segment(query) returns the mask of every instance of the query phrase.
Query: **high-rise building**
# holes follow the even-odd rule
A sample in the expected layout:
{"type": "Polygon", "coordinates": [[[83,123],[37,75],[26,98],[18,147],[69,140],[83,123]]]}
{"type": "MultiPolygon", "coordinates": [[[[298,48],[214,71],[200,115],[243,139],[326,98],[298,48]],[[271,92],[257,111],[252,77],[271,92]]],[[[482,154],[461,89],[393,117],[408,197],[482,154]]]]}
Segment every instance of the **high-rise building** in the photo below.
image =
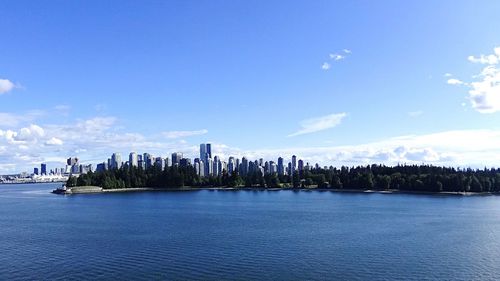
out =
{"type": "Polygon", "coordinates": [[[113,153],[111,157],[111,169],[120,169],[122,165],[122,161],[121,154],[119,153],[113,153]]]}
{"type": "Polygon", "coordinates": [[[160,170],[164,170],[164,162],[163,158],[159,157],[156,157],[155,159],[154,166],[160,169],[160,170]]]}
{"type": "Polygon", "coordinates": [[[171,155],[172,160],[172,164],[173,166],[178,165],[180,164],[180,160],[183,158],[183,154],[178,152],[172,153],[172,157],[171,155]]]}
{"type": "Polygon", "coordinates": [[[200,160],[203,161],[206,159],[206,144],[202,143],[204,144],[200,144],[200,160]]]}
{"type": "Polygon", "coordinates": [[[292,175],[294,175],[292,174],[296,171],[297,165],[297,158],[294,154],[292,157],[291,167],[291,171],[290,171],[292,175]]]}
{"type": "Polygon", "coordinates": [[[207,143],[209,144],[206,144],[206,150],[207,156],[208,158],[212,158],[211,144],[207,143]]]}
{"type": "Polygon", "coordinates": [[[214,158],[213,165],[213,169],[212,167],[213,173],[214,176],[218,176],[220,175],[219,164],[219,158],[220,157],[216,156],[214,158]]]}
{"type": "Polygon", "coordinates": [[[187,167],[191,165],[191,159],[189,158],[181,158],[179,161],[179,165],[182,167],[187,167]]]}
{"type": "Polygon", "coordinates": [[[41,165],[41,169],[40,174],[43,175],[47,175],[47,167],[45,163],[42,163],[41,165]]]}
{"type": "Polygon", "coordinates": [[[79,163],[79,159],[76,157],[71,157],[67,159],[67,165],[71,166],[79,164],[78,161],[79,163]]]}
{"type": "Polygon", "coordinates": [[[133,167],[137,167],[138,165],[138,156],[136,152],[131,152],[129,155],[129,166],[133,167]]]}
{"type": "Polygon", "coordinates": [[[39,169],[35,167],[34,170],[34,172],[32,172],[36,175],[39,175],[39,169]]]}
{"type": "Polygon", "coordinates": [[[247,175],[249,169],[249,165],[248,160],[244,157],[242,157],[240,170],[240,174],[243,175],[247,175]]]}
{"type": "Polygon", "coordinates": [[[278,173],[277,172],[277,166],[275,162],[274,161],[270,161],[269,173],[272,174],[278,173]]]}
{"type": "Polygon", "coordinates": [[[200,159],[199,166],[199,171],[198,175],[201,177],[205,177],[206,176],[205,171],[205,166],[204,161],[201,161],[200,159]]]}
{"type": "Polygon", "coordinates": [[[298,170],[300,175],[302,175],[302,174],[304,170],[304,164],[303,160],[299,160],[298,163],[298,170]]]}
{"type": "Polygon", "coordinates": [[[235,168],[235,164],[234,157],[229,157],[227,168],[228,173],[231,174],[234,172],[235,168]]]}
{"type": "Polygon", "coordinates": [[[284,175],[284,159],[281,157],[279,157],[278,160],[277,168],[279,176],[280,175],[284,175]]]}

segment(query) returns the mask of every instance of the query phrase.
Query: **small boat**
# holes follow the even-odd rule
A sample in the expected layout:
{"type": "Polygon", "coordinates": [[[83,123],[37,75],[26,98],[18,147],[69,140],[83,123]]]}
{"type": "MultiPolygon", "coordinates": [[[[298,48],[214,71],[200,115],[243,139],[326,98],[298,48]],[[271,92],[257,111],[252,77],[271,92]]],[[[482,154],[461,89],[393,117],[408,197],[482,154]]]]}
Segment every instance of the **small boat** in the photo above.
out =
{"type": "Polygon", "coordinates": [[[57,194],[66,194],[67,192],[67,188],[65,184],[62,184],[62,186],[58,188],[53,190],[52,193],[57,194]]]}

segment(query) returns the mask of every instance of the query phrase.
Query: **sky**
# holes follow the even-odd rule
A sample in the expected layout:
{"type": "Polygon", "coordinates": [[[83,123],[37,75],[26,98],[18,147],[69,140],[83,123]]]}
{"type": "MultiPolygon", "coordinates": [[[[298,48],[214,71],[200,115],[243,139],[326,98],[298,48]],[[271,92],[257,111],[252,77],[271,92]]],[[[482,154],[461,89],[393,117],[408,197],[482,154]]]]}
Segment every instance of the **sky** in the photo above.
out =
{"type": "Polygon", "coordinates": [[[43,162],[50,168],[63,167],[67,157],[76,156],[84,163],[104,162],[113,152],[121,152],[124,158],[132,151],[165,157],[178,150],[189,157],[197,157],[200,143],[212,142],[214,153],[225,159],[230,156],[276,160],[279,155],[288,160],[294,154],[312,164],[340,166],[345,165],[416,163],[462,167],[500,167],[500,16],[500,1],[395,1],[228,1],[213,0],[185,1],[40,1],[2,0],[0,14],[0,175],[31,170],[43,162]]]}

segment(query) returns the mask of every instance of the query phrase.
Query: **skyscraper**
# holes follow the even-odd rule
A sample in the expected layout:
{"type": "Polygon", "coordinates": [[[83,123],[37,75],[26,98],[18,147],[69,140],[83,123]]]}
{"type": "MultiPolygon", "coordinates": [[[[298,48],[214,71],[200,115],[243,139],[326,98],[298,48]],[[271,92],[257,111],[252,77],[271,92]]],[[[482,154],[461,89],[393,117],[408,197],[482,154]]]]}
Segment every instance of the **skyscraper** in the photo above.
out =
{"type": "Polygon", "coordinates": [[[228,169],[228,173],[231,174],[234,172],[235,168],[235,164],[234,157],[229,157],[227,168],[228,169]]]}
{"type": "Polygon", "coordinates": [[[213,166],[213,175],[216,176],[220,175],[219,164],[219,160],[218,156],[216,156],[214,157],[213,166]]]}
{"type": "Polygon", "coordinates": [[[207,143],[209,144],[206,144],[206,150],[207,156],[208,158],[212,158],[211,148],[211,144],[207,143]]]}
{"type": "Polygon", "coordinates": [[[111,157],[111,169],[120,169],[122,165],[122,161],[121,154],[119,153],[113,153],[111,157]]]}
{"type": "Polygon", "coordinates": [[[178,165],[180,164],[180,160],[183,158],[183,154],[178,152],[174,152],[176,153],[172,153],[172,158],[171,156],[172,164],[173,166],[178,165]]]}
{"type": "Polygon", "coordinates": [[[47,167],[45,163],[42,163],[41,165],[41,169],[40,174],[43,175],[47,175],[47,167]]]}
{"type": "Polygon", "coordinates": [[[300,175],[302,175],[304,168],[304,164],[303,160],[299,160],[298,163],[298,170],[300,175]]]}
{"type": "Polygon", "coordinates": [[[292,157],[291,167],[291,171],[290,171],[292,175],[294,175],[292,174],[296,171],[297,163],[297,158],[294,154],[292,157]]]}
{"type": "Polygon", "coordinates": [[[35,167],[34,169],[34,173],[35,175],[39,175],[39,169],[35,167]]]}
{"type": "Polygon", "coordinates": [[[207,149],[206,144],[200,144],[200,160],[202,161],[206,160],[207,149]]]}
{"type": "Polygon", "coordinates": [[[129,165],[132,167],[137,167],[138,165],[138,156],[136,152],[131,152],[129,155],[129,165]]]}
{"type": "Polygon", "coordinates": [[[277,168],[279,176],[280,175],[284,175],[284,159],[281,157],[279,157],[278,160],[278,164],[277,168]]]}

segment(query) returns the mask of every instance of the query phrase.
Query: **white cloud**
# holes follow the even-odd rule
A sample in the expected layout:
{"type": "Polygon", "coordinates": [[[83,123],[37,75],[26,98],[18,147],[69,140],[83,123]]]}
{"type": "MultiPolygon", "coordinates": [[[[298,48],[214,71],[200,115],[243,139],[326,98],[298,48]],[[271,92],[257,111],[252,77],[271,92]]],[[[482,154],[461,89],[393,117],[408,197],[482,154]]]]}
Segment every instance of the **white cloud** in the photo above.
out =
{"type": "Polygon", "coordinates": [[[481,168],[485,166],[492,167],[500,167],[500,130],[459,130],[420,135],[409,135],[385,139],[380,141],[354,145],[313,147],[292,147],[276,149],[243,150],[220,144],[212,144],[214,154],[226,159],[230,156],[240,157],[245,156],[250,159],[262,158],[272,160],[281,156],[289,161],[290,157],[295,154],[300,158],[312,164],[317,163],[321,165],[333,165],[337,167],[344,165],[364,165],[378,163],[389,165],[397,165],[398,163],[417,164],[425,163],[429,164],[450,166],[473,167],[481,168]]]}
{"type": "Polygon", "coordinates": [[[499,60],[499,58],[495,55],[491,54],[493,55],[481,55],[478,57],[473,56],[469,56],[468,59],[471,62],[476,63],[493,65],[494,64],[498,64],[499,60]]]}
{"type": "Polygon", "coordinates": [[[51,138],[45,142],[46,145],[53,146],[59,146],[63,145],[63,141],[61,139],[54,137],[51,138]]]}
{"type": "Polygon", "coordinates": [[[335,113],[337,114],[332,114],[320,117],[308,119],[304,120],[300,122],[301,128],[296,132],[287,136],[290,137],[312,133],[332,128],[340,124],[342,120],[347,114],[345,113],[335,113]]]}
{"type": "Polygon", "coordinates": [[[463,81],[453,78],[449,79],[447,81],[448,84],[453,85],[461,85],[466,84],[463,81]]]}
{"type": "Polygon", "coordinates": [[[343,49],[343,52],[347,54],[351,54],[353,52],[351,50],[347,49],[343,49]]]}
{"type": "Polygon", "coordinates": [[[2,94],[6,93],[10,91],[15,87],[14,83],[7,79],[0,79],[0,94],[2,94]]]}
{"type": "Polygon", "coordinates": [[[345,56],[338,54],[329,54],[330,59],[332,59],[336,61],[342,60],[345,59],[345,56]]]}
{"type": "Polygon", "coordinates": [[[500,69],[497,65],[500,61],[500,47],[496,47],[494,50],[494,54],[486,55],[480,55],[479,57],[469,56],[468,60],[474,63],[486,64],[486,65],[479,74],[472,77],[476,80],[469,82],[463,82],[457,79],[449,79],[447,84],[460,85],[464,85],[468,86],[469,101],[471,102],[472,108],[481,113],[492,113],[500,111],[500,69]]]}
{"type": "Polygon", "coordinates": [[[208,133],[208,130],[204,129],[200,130],[190,131],[171,131],[163,132],[162,135],[167,138],[170,139],[175,139],[179,138],[188,137],[206,134],[208,133]]]}
{"type": "Polygon", "coordinates": [[[450,73],[446,73],[445,72],[444,77],[451,77],[454,76],[450,73]]]}
{"type": "Polygon", "coordinates": [[[329,63],[325,62],[324,62],[321,67],[323,70],[328,70],[332,67],[331,66],[329,63]]]}

